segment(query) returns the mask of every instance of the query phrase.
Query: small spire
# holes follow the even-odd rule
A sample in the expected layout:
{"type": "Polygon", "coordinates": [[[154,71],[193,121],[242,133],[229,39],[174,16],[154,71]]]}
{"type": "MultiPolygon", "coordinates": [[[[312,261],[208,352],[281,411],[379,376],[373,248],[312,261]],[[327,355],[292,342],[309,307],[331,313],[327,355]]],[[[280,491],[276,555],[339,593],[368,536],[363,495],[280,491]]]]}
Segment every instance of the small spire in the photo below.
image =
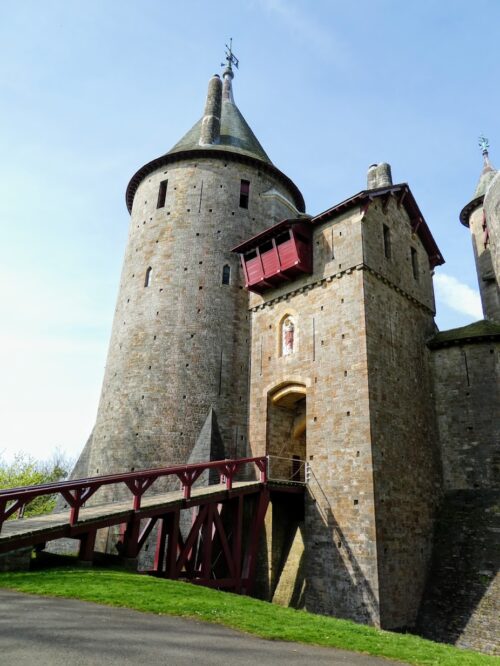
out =
{"type": "Polygon", "coordinates": [[[479,147],[481,148],[483,156],[488,155],[489,141],[482,133],[479,138],[479,147]]]}
{"type": "Polygon", "coordinates": [[[232,72],[232,68],[233,64],[238,70],[239,66],[239,59],[233,54],[232,49],[232,38],[230,38],[230,42],[229,47],[226,43],[226,55],[225,59],[227,63],[227,65],[221,62],[221,66],[224,67],[232,72]]]}
{"type": "Polygon", "coordinates": [[[226,43],[226,64],[221,63],[221,66],[225,68],[223,72],[223,88],[222,97],[223,101],[228,101],[234,103],[232,88],[232,80],[234,77],[233,66],[238,69],[239,67],[239,59],[234,54],[232,50],[232,37],[230,40],[229,47],[226,43]]]}
{"type": "Polygon", "coordinates": [[[481,134],[478,141],[478,144],[481,150],[483,157],[483,173],[494,170],[490,162],[489,157],[489,140],[482,134],[481,134]]]}

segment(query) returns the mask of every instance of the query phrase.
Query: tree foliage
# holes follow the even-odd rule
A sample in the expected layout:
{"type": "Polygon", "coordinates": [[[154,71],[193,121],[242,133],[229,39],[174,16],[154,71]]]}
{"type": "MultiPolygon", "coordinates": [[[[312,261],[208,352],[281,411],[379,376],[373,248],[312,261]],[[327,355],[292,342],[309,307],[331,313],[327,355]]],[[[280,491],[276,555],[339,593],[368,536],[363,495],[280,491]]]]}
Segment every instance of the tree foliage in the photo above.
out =
{"type": "MultiPolygon", "coordinates": [[[[30,486],[59,481],[67,477],[72,467],[72,462],[62,453],[58,451],[47,461],[38,461],[24,453],[17,453],[12,462],[8,463],[0,459],[0,489],[16,488],[23,486],[30,486]]],[[[56,501],[56,497],[52,495],[47,495],[38,498],[26,506],[23,515],[27,517],[50,513],[54,508],[56,501]]]]}

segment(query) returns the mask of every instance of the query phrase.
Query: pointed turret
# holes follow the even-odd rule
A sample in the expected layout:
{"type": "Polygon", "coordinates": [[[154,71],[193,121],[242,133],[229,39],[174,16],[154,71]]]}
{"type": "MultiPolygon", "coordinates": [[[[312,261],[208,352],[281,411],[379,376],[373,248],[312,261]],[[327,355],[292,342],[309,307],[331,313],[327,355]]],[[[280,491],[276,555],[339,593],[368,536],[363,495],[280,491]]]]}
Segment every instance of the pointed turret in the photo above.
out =
{"type": "Polygon", "coordinates": [[[490,185],[497,174],[496,170],[490,162],[488,150],[489,145],[487,138],[480,136],[479,145],[482,151],[483,161],[483,168],[475,191],[472,199],[463,209],[460,214],[460,222],[470,228],[473,246],[479,288],[484,318],[500,321],[500,293],[498,281],[495,271],[495,263],[491,248],[489,227],[491,223],[487,221],[484,208],[484,201],[490,185]]]}
{"type": "Polygon", "coordinates": [[[473,196],[471,200],[462,210],[460,214],[460,220],[464,226],[469,226],[469,219],[473,211],[477,208],[482,205],[487,188],[495,176],[497,171],[492,165],[489,158],[489,145],[488,141],[485,137],[481,136],[479,140],[479,145],[482,151],[483,159],[483,168],[473,196]]]}

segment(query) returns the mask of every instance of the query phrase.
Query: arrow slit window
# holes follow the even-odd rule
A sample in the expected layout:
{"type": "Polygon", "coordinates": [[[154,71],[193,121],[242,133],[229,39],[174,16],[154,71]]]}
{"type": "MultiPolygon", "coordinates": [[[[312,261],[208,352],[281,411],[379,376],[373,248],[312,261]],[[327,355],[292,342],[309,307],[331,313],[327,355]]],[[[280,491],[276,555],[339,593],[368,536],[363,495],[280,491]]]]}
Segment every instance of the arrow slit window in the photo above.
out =
{"type": "Polygon", "coordinates": [[[166,196],[168,183],[168,179],[160,182],[157,204],[157,209],[162,208],[165,206],[166,196]]]}
{"type": "Polygon", "coordinates": [[[240,196],[239,205],[241,208],[248,209],[249,203],[250,181],[246,180],[241,180],[240,187],[240,196]]]}

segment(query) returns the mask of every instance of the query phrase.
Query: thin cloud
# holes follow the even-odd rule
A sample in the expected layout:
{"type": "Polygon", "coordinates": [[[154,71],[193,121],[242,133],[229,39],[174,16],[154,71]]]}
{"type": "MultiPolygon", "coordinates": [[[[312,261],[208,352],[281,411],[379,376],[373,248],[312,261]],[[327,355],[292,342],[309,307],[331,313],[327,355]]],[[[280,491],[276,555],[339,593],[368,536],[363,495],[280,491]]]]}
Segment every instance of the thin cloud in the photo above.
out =
{"type": "Polygon", "coordinates": [[[311,16],[311,5],[305,11],[290,0],[258,0],[258,4],[266,11],[277,19],[285,26],[295,39],[311,49],[317,51],[320,55],[329,60],[335,60],[338,64],[345,59],[346,47],[333,32],[330,25],[327,30],[323,25],[311,16]]]}
{"type": "Polygon", "coordinates": [[[443,273],[438,273],[434,278],[434,283],[436,291],[436,299],[448,307],[456,311],[469,316],[475,319],[482,319],[483,317],[481,302],[478,291],[463,283],[454,277],[443,273]]]}

